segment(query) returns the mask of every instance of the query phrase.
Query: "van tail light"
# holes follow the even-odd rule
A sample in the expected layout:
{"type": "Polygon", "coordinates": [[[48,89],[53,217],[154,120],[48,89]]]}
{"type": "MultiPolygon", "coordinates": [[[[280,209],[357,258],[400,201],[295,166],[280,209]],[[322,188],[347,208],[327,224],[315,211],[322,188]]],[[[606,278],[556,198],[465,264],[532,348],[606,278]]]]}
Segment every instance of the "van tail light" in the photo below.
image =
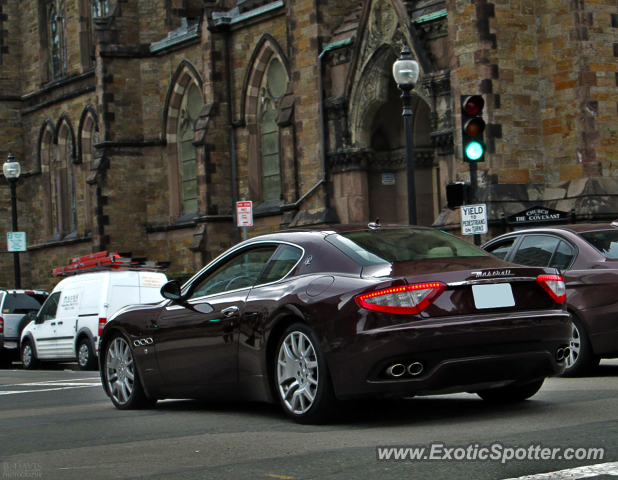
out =
{"type": "Polygon", "coordinates": [[[357,295],[355,298],[359,306],[366,309],[385,313],[409,315],[419,314],[437,298],[447,287],[444,283],[438,282],[426,283],[393,287],[363,294],[357,295]]]}
{"type": "Polygon", "coordinates": [[[4,331],[4,321],[2,317],[0,317],[0,333],[3,333],[4,331]]]}
{"type": "Polygon", "coordinates": [[[105,326],[107,322],[107,319],[105,318],[99,318],[99,323],[98,336],[100,337],[105,326]]]}
{"type": "Polygon", "coordinates": [[[537,277],[537,281],[540,285],[552,298],[555,303],[564,303],[566,300],[566,289],[564,281],[562,275],[541,275],[537,277]]]}

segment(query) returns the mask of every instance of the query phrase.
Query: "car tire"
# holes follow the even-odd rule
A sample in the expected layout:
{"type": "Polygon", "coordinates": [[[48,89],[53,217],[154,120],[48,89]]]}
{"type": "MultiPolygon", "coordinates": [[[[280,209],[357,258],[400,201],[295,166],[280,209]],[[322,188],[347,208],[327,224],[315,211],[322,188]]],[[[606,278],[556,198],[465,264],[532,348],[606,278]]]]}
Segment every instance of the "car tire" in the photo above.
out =
{"type": "Polygon", "coordinates": [[[338,402],[335,396],[326,360],[318,339],[313,330],[303,323],[295,323],[286,328],[278,343],[273,371],[275,387],[282,406],[287,415],[299,424],[316,424],[323,423],[329,420],[337,410],[338,402]]]}
{"type": "Polygon", "coordinates": [[[23,368],[27,370],[33,370],[37,369],[39,365],[39,361],[36,354],[36,351],[30,340],[25,340],[21,346],[21,359],[23,368]]]}
{"type": "Polygon", "coordinates": [[[477,392],[477,395],[486,401],[496,403],[507,403],[524,401],[535,395],[541,388],[545,379],[541,379],[526,384],[513,386],[509,385],[502,387],[494,388],[477,392]]]}
{"type": "Polygon", "coordinates": [[[572,314],[572,335],[569,344],[571,351],[570,355],[566,359],[567,366],[562,376],[567,377],[575,377],[586,376],[592,373],[598,367],[600,360],[594,353],[585,328],[579,318],[572,314]]]}
{"type": "Polygon", "coordinates": [[[78,363],[80,370],[85,371],[90,371],[97,370],[97,358],[93,351],[90,340],[88,338],[84,338],[79,342],[77,350],[77,355],[78,363]]]}
{"type": "Polygon", "coordinates": [[[142,385],[129,342],[122,334],[116,333],[106,345],[103,366],[104,387],[107,391],[114,405],[121,410],[132,410],[149,408],[154,406],[158,400],[147,397],[142,385]]]}

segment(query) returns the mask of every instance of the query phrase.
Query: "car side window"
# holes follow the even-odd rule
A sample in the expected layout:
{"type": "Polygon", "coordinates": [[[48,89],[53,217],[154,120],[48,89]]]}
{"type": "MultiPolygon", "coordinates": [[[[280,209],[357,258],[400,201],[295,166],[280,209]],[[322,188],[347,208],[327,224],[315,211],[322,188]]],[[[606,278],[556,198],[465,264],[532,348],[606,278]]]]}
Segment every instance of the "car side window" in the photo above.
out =
{"type": "Polygon", "coordinates": [[[560,241],[557,237],[538,235],[529,235],[524,238],[519,247],[512,261],[513,263],[530,266],[548,267],[554,253],[560,241]]]}
{"type": "Polygon", "coordinates": [[[208,272],[204,278],[198,280],[192,289],[193,293],[188,297],[191,299],[225,292],[253,286],[273,254],[277,249],[278,245],[270,245],[243,251],[226,260],[221,264],[208,272]]]}
{"type": "Polygon", "coordinates": [[[513,237],[504,241],[498,242],[492,245],[485,249],[489,253],[500,259],[504,260],[510,251],[516,241],[517,237],[513,237]]]}
{"type": "Polygon", "coordinates": [[[277,251],[268,264],[262,273],[256,285],[261,285],[278,281],[286,276],[298,262],[302,256],[303,251],[299,248],[288,245],[282,245],[277,251]]]}
{"type": "Polygon", "coordinates": [[[55,292],[49,297],[43,306],[39,314],[39,318],[43,321],[51,320],[55,319],[60,298],[61,292],[55,292]]]}
{"type": "Polygon", "coordinates": [[[561,241],[551,261],[549,266],[553,268],[560,269],[567,269],[571,264],[573,260],[575,255],[575,251],[573,247],[565,242],[561,241]]]}

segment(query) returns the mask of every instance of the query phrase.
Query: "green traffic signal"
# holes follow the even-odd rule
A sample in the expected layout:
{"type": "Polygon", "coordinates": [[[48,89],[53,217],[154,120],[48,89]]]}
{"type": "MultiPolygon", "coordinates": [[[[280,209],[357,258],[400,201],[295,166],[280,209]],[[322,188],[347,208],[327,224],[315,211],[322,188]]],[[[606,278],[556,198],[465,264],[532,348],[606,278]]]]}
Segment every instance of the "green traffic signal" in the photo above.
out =
{"type": "Polygon", "coordinates": [[[466,146],[465,151],[466,156],[469,160],[476,161],[483,157],[484,153],[484,146],[481,142],[473,141],[466,146]]]}

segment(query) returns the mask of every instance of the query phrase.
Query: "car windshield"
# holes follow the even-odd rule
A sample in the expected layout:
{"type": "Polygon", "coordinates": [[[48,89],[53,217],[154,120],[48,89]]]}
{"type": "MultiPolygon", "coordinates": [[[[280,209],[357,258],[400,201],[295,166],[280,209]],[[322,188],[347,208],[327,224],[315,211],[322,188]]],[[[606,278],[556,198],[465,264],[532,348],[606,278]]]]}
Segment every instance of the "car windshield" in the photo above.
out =
{"type": "Polygon", "coordinates": [[[486,257],[490,255],[469,243],[452,235],[437,230],[405,229],[358,231],[328,235],[325,239],[363,267],[395,262],[458,257],[486,257]]]}
{"type": "Polygon", "coordinates": [[[589,243],[602,254],[607,258],[612,259],[618,259],[618,230],[604,230],[600,231],[584,232],[578,235],[589,243]]]}

